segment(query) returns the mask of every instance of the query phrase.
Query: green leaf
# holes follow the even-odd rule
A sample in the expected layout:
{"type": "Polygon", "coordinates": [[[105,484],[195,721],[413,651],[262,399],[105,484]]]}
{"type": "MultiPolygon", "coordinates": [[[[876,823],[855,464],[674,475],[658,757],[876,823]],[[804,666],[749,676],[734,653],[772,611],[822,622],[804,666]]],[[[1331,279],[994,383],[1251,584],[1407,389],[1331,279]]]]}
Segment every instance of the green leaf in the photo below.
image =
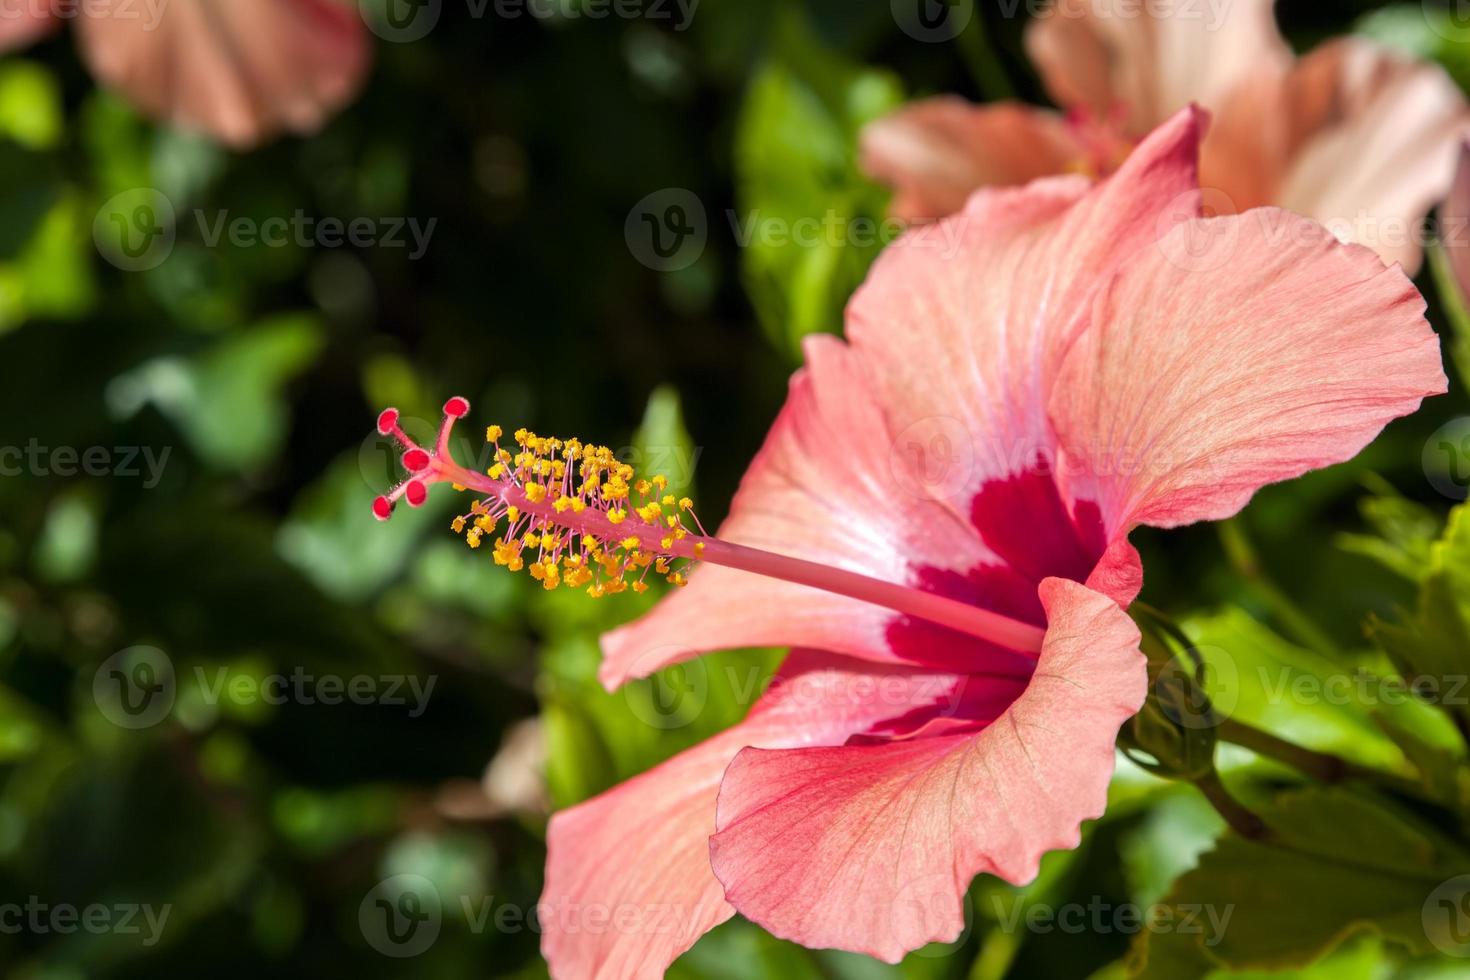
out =
{"type": "Polygon", "coordinates": [[[248,470],[272,458],[285,434],[290,415],[283,388],[313,361],[323,345],[320,321],[308,314],[278,315],[220,341],[217,345],[192,359],[159,358],[117,379],[108,389],[109,400],[121,414],[130,414],[148,402],[156,404],[188,437],[196,453],[218,469],[248,470]]]}
{"type": "Polygon", "coordinates": [[[1335,541],[1343,550],[1370,558],[1411,582],[1419,582],[1428,571],[1432,546],[1444,530],[1444,521],[1436,512],[1404,497],[1388,482],[1376,476],[1370,476],[1368,482],[1374,493],[1359,502],[1359,512],[1374,534],[1341,533],[1335,541]]]}
{"type": "Polygon", "coordinates": [[[1407,758],[1374,720],[1373,710],[1390,698],[1371,663],[1332,660],[1292,644],[1238,608],[1232,608],[1192,618],[1183,625],[1206,664],[1205,687],[1217,713],[1317,751],[1346,754],[1360,764],[1397,772],[1407,772],[1407,758]]]}
{"type": "Polygon", "coordinates": [[[1414,614],[1401,624],[1391,624],[1375,619],[1371,625],[1373,635],[1403,674],[1428,701],[1444,704],[1464,729],[1470,730],[1470,649],[1470,505],[1461,505],[1452,512],[1444,536],[1432,547],[1414,614]]]}
{"type": "Polygon", "coordinates": [[[650,395],[640,426],[633,436],[633,448],[638,457],[628,461],[642,477],[660,474],[668,479],[669,492],[679,496],[695,496],[694,476],[700,453],[684,423],[678,391],[669,386],[661,386],[650,395]]]}
{"type": "Polygon", "coordinates": [[[342,599],[361,600],[389,583],[404,570],[416,545],[436,527],[454,544],[445,514],[452,494],[432,494],[427,505],[421,509],[399,508],[392,521],[380,522],[371,514],[370,501],[387,486],[373,486],[356,453],[340,458],[317,483],[306,489],[277,533],[276,544],[281,556],[308,576],[327,593],[342,599]]]}
{"type": "Polygon", "coordinates": [[[798,358],[801,338],[812,332],[840,330],[844,306],[884,243],[886,193],[859,173],[855,151],[862,126],[898,106],[902,88],[892,76],[848,62],[823,49],[797,15],[787,14],[777,25],[773,49],[751,83],[736,130],[737,214],[733,218],[746,284],[763,326],[775,345],[798,358]]]}
{"type": "Polygon", "coordinates": [[[1470,870],[1470,853],[1402,812],[1341,789],[1316,789],[1286,794],[1259,812],[1273,835],[1268,841],[1251,841],[1229,833],[1178,881],[1165,901],[1178,922],[1191,909],[1213,910],[1221,928],[1194,933],[1180,929],[1142,933],[1132,961],[1139,977],[1149,980],[1206,975],[1214,965],[1240,969],[1281,969],[1307,966],[1354,934],[1375,930],[1418,952],[1432,952],[1421,915],[1425,901],[1444,880],[1470,870]]]}
{"type": "Polygon", "coordinates": [[[30,61],[12,60],[0,67],[0,135],[31,149],[50,149],[57,145],[63,132],[64,124],[61,89],[53,73],[42,65],[30,61]]]}

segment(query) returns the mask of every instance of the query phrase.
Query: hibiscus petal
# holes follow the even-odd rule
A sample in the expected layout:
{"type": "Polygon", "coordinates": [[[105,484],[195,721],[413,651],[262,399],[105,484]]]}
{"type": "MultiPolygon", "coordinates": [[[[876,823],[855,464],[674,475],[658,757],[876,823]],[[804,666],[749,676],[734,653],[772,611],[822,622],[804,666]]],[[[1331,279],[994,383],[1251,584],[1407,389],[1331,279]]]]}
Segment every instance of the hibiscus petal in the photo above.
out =
{"type": "MultiPolygon", "coordinates": [[[[1022,619],[1042,575],[1074,574],[1068,526],[1055,536],[1056,550],[1024,564],[1026,576],[1008,576],[1007,542],[982,540],[980,527],[1035,521],[1051,512],[1047,500],[1023,493],[1018,505],[1001,485],[1020,480],[1053,450],[1045,396],[1066,345],[1085,322],[1088,299],[1117,265],[1151,244],[1172,222],[1198,214],[1195,163],[1203,116],[1186,109],[1141,144],[1115,176],[1095,186],[1080,177],[1039,181],[1018,190],[981,190],[962,213],[907,234],[883,253],[847,311],[851,347],[826,336],[807,341],[807,368],[794,378],[787,404],[747,473],[720,538],[943,593],[1022,619]],[[985,490],[1006,503],[989,522],[973,511],[990,507],[985,490]]],[[[883,607],[707,564],[643,618],[604,636],[601,678],[609,688],[708,650],[769,645],[807,645],[869,660],[1014,675],[1018,662],[1003,650],[982,648],[951,631],[899,624],[911,642],[895,642],[895,615],[883,607]]],[[[1099,581],[1120,602],[1137,595],[1136,553],[1125,547],[1117,554],[1136,563],[1099,581]]]]}
{"type": "Polygon", "coordinates": [[[1197,220],[1177,229],[1129,263],[1093,304],[1090,326],[1070,352],[1052,396],[1051,411],[1063,449],[1062,470],[1076,492],[1097,501],[1113,534],[1139,524],[1168,527],[1232,516],[1259,487],[1354,457],[1391,419],[1414,412],[1423,397],[1446,391],[1438,340],[1423,318],[1425,303],[1401,270],[1388,268],[1367,248],[1341,244],[1321,225],[1279,209],[1260,209],[1236,216],[1197,220]]]}
{"type": "MultiPolygon", "coordinates": [[[[915,558],[947,568],[967,569],[990,555],[954,509],[902,490],[896,482],[882,415],[850,349],[835,337],[812,337],[805,343],[806,367],[793,377],[788,400],[746,476],[718,535],[727,540],[867,574],[888,581],[904,581],[915,558]]],[[[811,646],[874,661],[901,660],[889,647],[885,634],[895,614],[886,608],[824,591],[714,565],[697,569],[688,586],[671,594],[642,619],[604,635],[600,678],[609,688],[712,649],[758,646],[811,646]]],[[[995,665],[1024,672],[1030,663],[1005,655],[995,665]]],[[[979,672],[986,665],[968,661],[966,668],[979,672]]],[[[943,659],[942,640],[932,659],[943,659]]]]}
{"type": "Polygon", "coordinates": [[[670,963],[702,935],[734,914],[710,868],[708,840],[715,828],[715,808],[720,779],[731,759],[745,747],[837,744],[880,723],[916,713],[943,717],[959,704],[963,679],[950,675],[890,671],[812,651],[794,652],[746,721],[591,800],[553,815],[549,828],[546,883],[539,907],[543,952],[555,978],[659,978],[670,963]]]}
{"type": "Polygon", "coordinates": [[[974,190],[988,185],[1016,185],[1063,172],[1084,153],[1058,114],[1013,102],[975,106],[958,97],[946,96],[917,101],[864,127],[861,139],[862,167],[871,177],[894,187],[897,192],[889,211],[904,221],[931,221],[959,210],[974,190]]]}
{"type": "Polygon", "coordinates": [[[730,766],[719,793],[718,832],[710,841],[711,862],[730,904],[773,934],[815,948],[832,947],[865,953],[892,962],[930,941],[952,941],[964,928],[962,899],[973,876],[987,871],[1019,885],[1033,879],[1044,852],[1078,845],[1081,822],[1102,815],[1113,764],[1116,732],[1143,702],[1148,681],[1136,626],[1110,599],[1069,580],[1047,579],[1040,590],[1051,624],[1036,674],[1018,701],[979,734],[919,738],[886,744],[788,750],[745,749],[730,766]]]}
{"type": "Polygon", "coordinates": [[[1119,106],[1126,109],[1129,132],[1143,134],[1191,102],[1213,109],[1241,81],[1263,75],[1279,75],[1290,66],[1291,52],[1275,26],[1272,0],[1235,0],[1219,5],[1173,5],[1166,8],[1133,0],[1057,0],[1027,26],[1026,47],[1050,94],[1063,107],[1085,107],[1103,118],[1119,106]]]}
{"type": "Polygon", "coordinates": [[[56,30],[60,23],[47,5],[36,0],[0,0],[0,52],[15,50],[26,46],[56,30]]]}
{"type": "Polygon", "coordinates": [[[961,214],[903,237],[885,251],[848,307],[848,336],[875,383],[878,398],[894,435],[933,420],[954,420],[973,443],[974,469],[953,496],[968,502],[987,481],[1021,472],[1052,448],[1045,410],[1047,392],[1061,355],[1084,323],[1089,297],[1135,252],[1150,246],[1174,221],[1198,215],[1197,152],[1206,117],[1189,108],[1176,115],[1141,144],[1114,176],[1092,188],[1080,178],[1038,182],[1018,191],[979,191],[961,214]]]}
{"type": "Polygon", "coordinates": [[[1412,276],[1422,260],[1420,223],[1432,206],[1443,198],[1452,182],[1460,142],[1470,127],[1470,110],[1460,89],[1438,65],[1415,60],[1361,39],[1342,39],[1317,49],[1301,61],[1286,82],[1282,118],[1290,120],[1289,152],[1275,203],[1323,222],[1344,238],[1374,248],[1387,263],[1401,263],[1412,276]]]}
{"type": "Polygon", "coordinates": [[[371,49],[364,21],[349,0],[196,0],[170,4],[151,15],[129,0],[96,0],[77,26],[83,54],[94,74],[145,112],[179,126],[201,130],[231,145],[250,146],[283,131],[304,133],[316,130],[360,89],[370,61],[371,49]]]}

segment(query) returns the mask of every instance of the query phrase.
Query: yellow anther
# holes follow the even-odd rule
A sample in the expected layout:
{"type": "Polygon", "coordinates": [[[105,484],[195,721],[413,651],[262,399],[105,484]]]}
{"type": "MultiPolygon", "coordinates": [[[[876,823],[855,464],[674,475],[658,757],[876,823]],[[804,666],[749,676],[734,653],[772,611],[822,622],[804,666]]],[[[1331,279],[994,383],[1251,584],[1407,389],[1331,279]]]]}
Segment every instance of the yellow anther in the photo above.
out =
{"type": "Polygon", "coordinates": [[[627,515],[625,511],[619,508],[608,511],[607,515],[609,522],[615,525],[621,524],[625,520],[627,515]]]}
{"type": "Polygon", "coordinates": [[[661,504],[664,506],[676,506],[676,499],[671,495],[664,495],[661,500],[661,504]]]}
{"type": "Polygon", "coordinates": [[[657,523],[658,519],[661,515],[661,509],[659,504],[655,502],[651,502],[635,510],[645,522],[651,524],[657,523]]]}
{"type": "Polygon", "coordinates": [[[621,546],[626,549],[631,551],[637,549],[640,543],[639,539],[635,536],[630,536],[623,539],[620,543],[621,546]]]}
{"type": "Polygon", "coordinates": [[[519,519],[520,515],[519,509],[516,506],[512,505],[507,508],[507,516],[510,522],[514,523],[519,519]]]}
{"type": "Polygon", "coordinates": [[[667,488],[667,479],[661,474],[652,477],[652,482],[657,489],[661,492],[667,488]]]}
{"type": "Polygon", "coordinates": [[[466,520],[463,516],[456,516],[451,523],[452,530],[457,534],[461,533],[465,530],[466,520]]]}
{"type": "Polygon", "coordinates": [[[501,426],[497,425],[489,425],[486,430],[486,441],[492,443],[497,441],[503,434],[503,430],[501,426]]]}
{"type": "Polygon", "coordinates": [[[539,503],[546,497],[546,486],[532,483],[526,486],[525,491],[526,496],[532,503],[539,503]]]}
{"type": "Polygon", "coordinates": [[[553,509],[558,513],[563,513],[572,506],[572,498],[561,496],[554,500],[553,505],[553,509]]]}
{"type": "Polygon", "coordinates": [[[640,594],[647,591],[648,587],[642,580],[631,582],[631,589],[636,593],[640,594]]]}
{"type": "Polygon", "coordinates": [[[505,474],[505,466],[501,463],[497,462],[487,469],[487,475],[494,479],[501,479],[505,474]]]}

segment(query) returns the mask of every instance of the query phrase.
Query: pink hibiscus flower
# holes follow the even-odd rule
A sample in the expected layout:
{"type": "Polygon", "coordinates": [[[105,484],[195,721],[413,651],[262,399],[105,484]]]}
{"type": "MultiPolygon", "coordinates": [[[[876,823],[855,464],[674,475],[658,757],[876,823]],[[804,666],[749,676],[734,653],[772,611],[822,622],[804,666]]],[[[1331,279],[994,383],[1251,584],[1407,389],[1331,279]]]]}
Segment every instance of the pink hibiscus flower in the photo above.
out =
{"type": "Polygon", "coordinates": [[[797,648],[742,724],[551,820],[541,943],[554,977],[655,978],[702,934],[739,911],[777,936],[893,960],[963,931],[962,896],[978,874],[1025,883],[1047,851],[1077,845],[1082,823],[1103,813],[1118,731],[1147,693],[1139,632],[1125,611],[1143,578],[1137,552],[1126,541],[1140,523],[1166,528],[1236,513],[1260,486],[1353,457],[1389,421],[1445,388],[1437,339],[1423,319],[1424,303],[1403,274],[1306,219],[1276,210],[1200,218],[1197,153],[1204,116],[1189,108],[1148,136],[1112,177],[1097,184],[1077,175],[977,193],[959,215],[910,232],[883,254],[848,309],[846,338],[809,339],[788,399],[716,538],[656,480],[639,481],[604,449],[519,433],[486,474],[449,459],[449,432],[465,401],[452,398],[432,452],[404,437],[390,408],[378,429],[400,439],[411,478],[373,506],[382,519],[399,499],[424,501],[433,482],[454,482],[480,495],[457,522],[474,547],[505,522],[494,556],[513,569],[523,565],[547,587],[586,586],[595,595],[638,587],[651,571],[685,583],[684,562],[704,562],[683,588],[604,640],[603,680],[610,689],[702,651],[770,644],[797,648]]]}
{"type": "Polygon", "coordinates": [[[1049,92],[1067,115],[1014,103],[975,106],[952,96],[919,101],[869,126],[862,137],[863,164],[871,175],[895,187],[894,213],[905,220],[929,220],[957,211],[977,186],[1021,184],[1043,175],[1074,171],[1105,174],[1115,169],[1137,139],[1190,102],[1205,106],[1218,116],[1202,150],[1201,177],[1211,211],[1233,213],[1273,204],[1317,219],[1346,239],[1363,243],[1414,274],[1421,259],[1420,222],[1450,185],[1458,136],[1470,119],[1461,91],[1440,68],[1399,55],[1361,38],[1335,39],[1297,60],[1275,29],[1272,0],[1232,0],[1216,12],[1197,4],[1168,11],[1132,0],[1057,0],[1027,28],[1027,46],[1049,92]]]}
{"type": "Polygon", "coordinates": [[[55,29],[62,18],[75,18],[82,56],[95,76],[149,116],[185,128],[199,130],[235,147],[249,147],[283,132],[311,133],[357,94],[372,58],[366,26],[351,0],[94,0],[67,5],[57,0],[0,0],[0,51],[30,43],[55,29]]]}

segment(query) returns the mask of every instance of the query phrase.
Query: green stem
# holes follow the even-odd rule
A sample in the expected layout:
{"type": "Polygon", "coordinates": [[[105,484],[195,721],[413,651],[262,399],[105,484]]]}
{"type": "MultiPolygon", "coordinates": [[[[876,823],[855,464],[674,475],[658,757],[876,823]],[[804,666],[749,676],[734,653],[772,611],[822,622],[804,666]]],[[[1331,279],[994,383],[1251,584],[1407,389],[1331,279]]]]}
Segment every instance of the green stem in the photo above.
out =
{"type": "Polygon", "coordinates": [[[1246,839],[1259,840],[1268,836],[1269,829],[1259,816],[1246,808],[1232,797],[1214,770],[1193,783],[1217,811],[1231,829],[1246,839]]]}
{"type": "Polygon", "coordinates": [[[1014,91],[1003,69],[998,55],[991,43],[980,5],[976,3],[967,26],[955,39],[983,100],[1000,100],[1012,98],[1014,91]]]}
{"type": "Polygon", "coordinates": [[[1259,755],[1285,764],[1322,783],[1330,785],[1353,779],[1374,783],[1402,794],[1423,800],[1427,799],[1424,789],[1416,782],[1374,769],[1363,767],[1335,755],[1305,748],[1233,719],[1225,719],[1218,727],[1218,737],[1222,740],[1244,747],[1259,755]]]}
{"type": "Polygon", "coordinates": [[[1270,611],[1299,643],[1321,654],[1331,657],[1337,655],[1337,646],[1329,636],[1298,608],[1291,598],[1270,580],[1264,571],[1258,555],[1238,517],[1219,523],[1219,534],[1227,557],[1235,569],[1247,582],[1251,591],[1270,611]]]}

